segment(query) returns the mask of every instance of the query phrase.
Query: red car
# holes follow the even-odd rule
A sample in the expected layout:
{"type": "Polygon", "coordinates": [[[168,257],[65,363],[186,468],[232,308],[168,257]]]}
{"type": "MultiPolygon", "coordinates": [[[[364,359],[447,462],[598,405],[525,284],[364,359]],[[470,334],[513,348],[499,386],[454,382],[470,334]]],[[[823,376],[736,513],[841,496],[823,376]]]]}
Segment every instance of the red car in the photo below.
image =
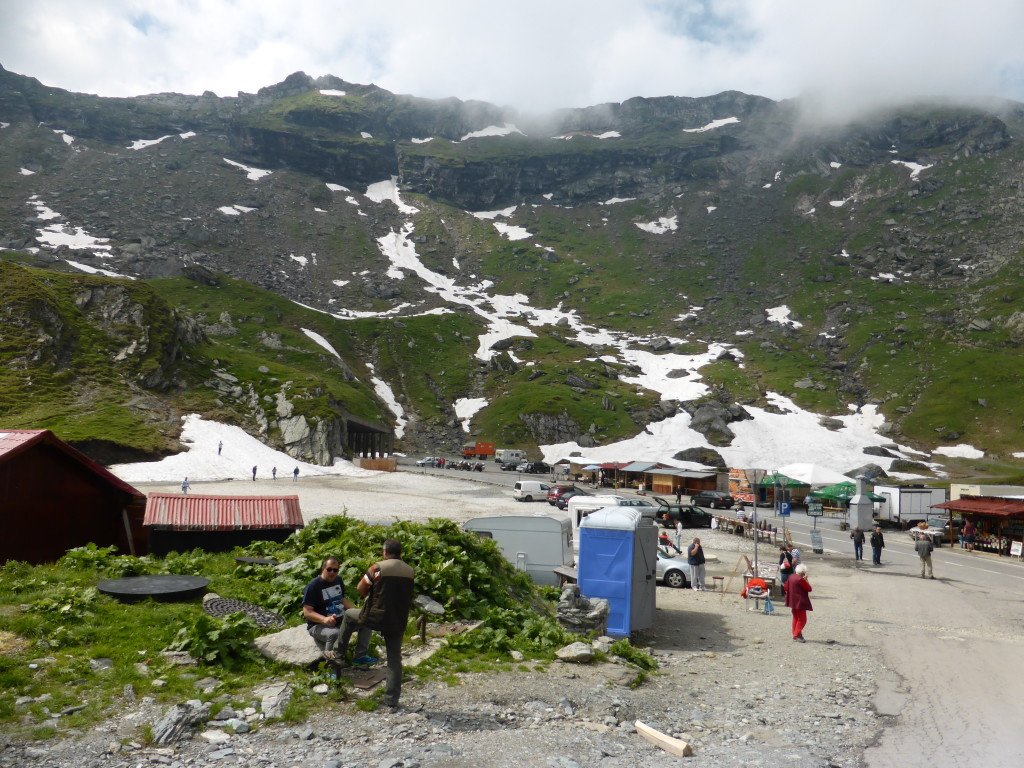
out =
{"type": "Polygon", "coordinates": [[[562,495],[568,491],[575,491],[580,490],[571,484],[556,484],[550,486],[547,495],[547,500],[549,504],[554,506],[562,495]]]}

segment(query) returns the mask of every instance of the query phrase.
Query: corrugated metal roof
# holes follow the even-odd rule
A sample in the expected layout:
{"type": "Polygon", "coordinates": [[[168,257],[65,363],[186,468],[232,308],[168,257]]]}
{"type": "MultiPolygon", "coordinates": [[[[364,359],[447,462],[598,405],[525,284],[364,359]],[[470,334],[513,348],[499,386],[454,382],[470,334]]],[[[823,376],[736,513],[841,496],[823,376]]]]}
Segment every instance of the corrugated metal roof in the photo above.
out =
{"type": "Polygon", "coordinates": [[[1005,517],[1016,516],[1024,516],[1024,501],[1019,501],[996,497],[962,497],[958,499],[933,505],[932,508],[945,509],[962,512],[1005,517]]]}
{"type": "Polygon", "coordinates": [[[219,496],[152,493],[148,495],[143,525],[178,530],[201,530],[220,531],[254,529],[292,529],[304,527],[297,495],[285,496],[219,496]]]}
{"type": "Polygon", "coordinates": [[[657,463],[642,461],[634,461],[620,468],[622,472],[645,472],[658,466],[657,463]]]}
{"type": "Polygon", "coordinates": [[[658,468],[650,470],[653,475],[697,479],[702,479],[710,477],[715,477],[718,471],[712,470],[706,471],[688,470],[668,468],[658,468]]]}
{"type": "Polygon", "coordinates": [[[91,471],[130,496],[139,499],[145,497],[142,493],[112,473],[104,467],[62,440],[49,430],[0,430],[0,462],[13,458],[39,444],[45,444],[55,448],[86,467],[91,471]]]}

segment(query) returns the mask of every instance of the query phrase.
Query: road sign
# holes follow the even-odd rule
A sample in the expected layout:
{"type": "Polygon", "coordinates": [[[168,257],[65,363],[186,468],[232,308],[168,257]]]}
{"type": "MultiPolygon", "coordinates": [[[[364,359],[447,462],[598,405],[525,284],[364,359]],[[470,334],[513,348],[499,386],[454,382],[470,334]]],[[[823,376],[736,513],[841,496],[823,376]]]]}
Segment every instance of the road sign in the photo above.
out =
{"type": "Polygon", "coordinates": [[[823,545],[821,532],[817,530],[812,530],[810,533],[812,547],[812,551],[816,554],[823,554],[823,545]]]}
{"type": "Polygon", "coordinates": [[[807,516],[818,517],[823,516],[823,503],[819,500],[807,500],[807,516]]]}
{"type": "Polygon", "coordinates": [[[779,510],[779,516],[784,517],[790,516],[790,503],[786,502],[781,502],[779,510]]]}

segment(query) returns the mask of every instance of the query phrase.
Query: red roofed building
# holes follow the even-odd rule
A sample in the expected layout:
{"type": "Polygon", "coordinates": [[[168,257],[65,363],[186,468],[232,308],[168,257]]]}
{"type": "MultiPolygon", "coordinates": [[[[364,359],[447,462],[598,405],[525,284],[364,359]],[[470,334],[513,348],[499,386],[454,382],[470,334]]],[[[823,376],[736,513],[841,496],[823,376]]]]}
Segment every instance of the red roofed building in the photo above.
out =
{"type": "Polygon", "coordinates": [[[39,563],[57,560],[69,549],[91,543],[101,546],[116,545],[122,553],[141,555],[148,551],[142,523],[145,495],[47,430],[0,430],[0,562],[15,560],[39,563]]]}
{"type": "Polygon", "coordinates": [[[149,532],[150,548],[153,554],[163,555],[171,551],[186,551],[197,548],[209,551],[225,551],[259,540],[282,541],[304,525],[297,495],[283,496],[227,496],[150,493],[146,502],[144,524],[149,532]]]}

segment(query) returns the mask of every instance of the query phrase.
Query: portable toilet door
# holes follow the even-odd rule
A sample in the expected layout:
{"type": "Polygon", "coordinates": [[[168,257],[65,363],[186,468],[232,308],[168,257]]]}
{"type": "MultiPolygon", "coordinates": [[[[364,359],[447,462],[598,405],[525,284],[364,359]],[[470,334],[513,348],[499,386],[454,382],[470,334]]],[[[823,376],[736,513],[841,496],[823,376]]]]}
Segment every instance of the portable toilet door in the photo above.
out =
{"type": "Polygon", "coordinates": [[[583,519],[580,526],[580,542],[578,562],[578,582],[581,594],[589,598],[604,598],[609,602],[608,634],[614,637],[628,637],[633,630],[644,628],[633,626],[635,562],[638,552],[637,528],[643,518],[639,510],[629,507],[608,507],[593,512],[583,519]]]}

